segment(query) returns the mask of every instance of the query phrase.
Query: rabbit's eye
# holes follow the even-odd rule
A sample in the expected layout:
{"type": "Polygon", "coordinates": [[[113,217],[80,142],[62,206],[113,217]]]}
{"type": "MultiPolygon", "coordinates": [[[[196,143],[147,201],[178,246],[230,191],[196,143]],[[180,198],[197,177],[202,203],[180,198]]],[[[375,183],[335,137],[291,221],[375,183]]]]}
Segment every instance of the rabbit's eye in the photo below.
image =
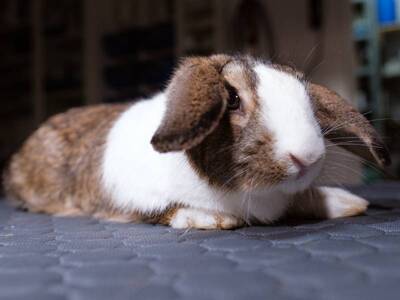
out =
{"type": "Polygon", "coordinates": [[[236,110],[240,108],[241,104],[241,100],[235,89],[232,87],[228,89],[229,94],[229,98],[227,104],[228,109],[232,110],[236,110]]]}

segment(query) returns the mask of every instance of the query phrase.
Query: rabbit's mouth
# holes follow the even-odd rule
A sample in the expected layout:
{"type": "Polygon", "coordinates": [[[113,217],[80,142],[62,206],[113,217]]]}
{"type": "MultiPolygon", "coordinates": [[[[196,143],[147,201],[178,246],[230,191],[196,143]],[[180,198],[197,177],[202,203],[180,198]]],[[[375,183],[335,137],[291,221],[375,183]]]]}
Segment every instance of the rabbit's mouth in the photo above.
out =
{"type": "Polygon", "coordinates": [[[321,172],[323,165],[324,160],[324,156],[322,156],[312,164],[308,166],[297,166],[295,171],[288,174],[287,178],[278,185],[279,189],[286,193],[295,193],[300,192],[306,189],[311,185],[321,172]]]}
{"type": "Polygon", "coordinates": [[[311,173],[317,169],[320,169],[323,160],[325,156],[324,154],[318,157],[314,160],[311,162],[305,162],[297,157],[291,154],[289,154],[290,162],[291,160],[292,169],[294,169],[294,172],[290,175],[293,177],[297,180],[302,180],[302,178],[307,177],[309,173],[311,173]]]}

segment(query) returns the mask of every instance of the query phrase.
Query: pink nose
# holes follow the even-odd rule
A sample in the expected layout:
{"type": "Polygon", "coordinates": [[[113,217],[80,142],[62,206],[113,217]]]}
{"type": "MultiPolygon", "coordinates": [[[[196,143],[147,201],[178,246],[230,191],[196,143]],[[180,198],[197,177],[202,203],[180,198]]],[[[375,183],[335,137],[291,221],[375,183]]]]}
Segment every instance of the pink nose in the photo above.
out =
{"type": "Polygon", "coordinates": [[[299,168],[299,176],[302,176],[306,172],[307,166],[301,159],[291,153],[290,152],[289,156],[295,166],[299,168]]]}
{"type": "Polygon", "coordinates": [[[289,156],[293,163],[299,170],[298,177],[300,177],[302,176],[308,171],[309,167],[316,163],[318,160],[319,162],[320,157],[316,159],[311,160],[307,160],[300,158],[297,156],[291,153],[289,153],[289,156]]]}

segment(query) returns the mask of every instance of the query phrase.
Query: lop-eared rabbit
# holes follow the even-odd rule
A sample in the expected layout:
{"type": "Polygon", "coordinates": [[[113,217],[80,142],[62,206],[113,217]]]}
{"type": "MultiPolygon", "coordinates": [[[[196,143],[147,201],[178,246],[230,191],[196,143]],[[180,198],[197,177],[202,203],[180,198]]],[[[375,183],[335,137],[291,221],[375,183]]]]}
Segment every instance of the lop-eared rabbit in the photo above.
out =
{"type": "Polygon", "coordinates": [[[389,163],[389,156],[377,133],[365,118],[336,93],[324,87],[307,81],[302,73],[286,66],[277,65],[245,56],[214,55],[207,57],[189,57],[180,63],[165,90],[151,98],[131,104],[103,105],[76,108],[52,117],[36,130],[13,157],[4,175],[5,188],[9,198],[30,211],[61,215],[86,215],[115,220],[165,224],[177,228],[228,229],[253,224],[268,224],[286,216],[313,218],[333,218],[358,215],[367,210],[367,201],[341,188],[316,185],[315,181],[326,166],[327,142],[337,143],[362,158],[382,166],[389,163]],[[351,140],[356,142],[339,143],[351,140]]]}

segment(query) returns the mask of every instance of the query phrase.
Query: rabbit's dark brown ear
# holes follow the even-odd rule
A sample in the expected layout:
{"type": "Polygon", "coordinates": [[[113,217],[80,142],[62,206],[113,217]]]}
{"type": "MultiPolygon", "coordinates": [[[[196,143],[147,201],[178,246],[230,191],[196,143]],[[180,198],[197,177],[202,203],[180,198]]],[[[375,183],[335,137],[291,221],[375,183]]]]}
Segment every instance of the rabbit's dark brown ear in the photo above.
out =
{"type": "Polygon", "coordinates": [[[202,140],[216,128],[225,111],[228,95],[221,72],[221,70],[228,60],[227,56],[215,56],[211,57],[204,57],[188,58],[183,61],[175,73],[167,89],[167,107],[162,122],[152,138],[151,142],[155,150],[163,152],[186,150],[198,145],[202,140]]]}
{"type": "Polygon", "coordinates": [[[313,102],[316,116],[327,138],[332,142],[339,145],[366,160],[375,162],[381,167],[390,164],[390,156],[384,144],[381,140],[376,131],[365,117],[361,114],[344,99],[336,93],[322,86],[316,84],[310,83],[308,88],[310,96],[313,102]]]}

